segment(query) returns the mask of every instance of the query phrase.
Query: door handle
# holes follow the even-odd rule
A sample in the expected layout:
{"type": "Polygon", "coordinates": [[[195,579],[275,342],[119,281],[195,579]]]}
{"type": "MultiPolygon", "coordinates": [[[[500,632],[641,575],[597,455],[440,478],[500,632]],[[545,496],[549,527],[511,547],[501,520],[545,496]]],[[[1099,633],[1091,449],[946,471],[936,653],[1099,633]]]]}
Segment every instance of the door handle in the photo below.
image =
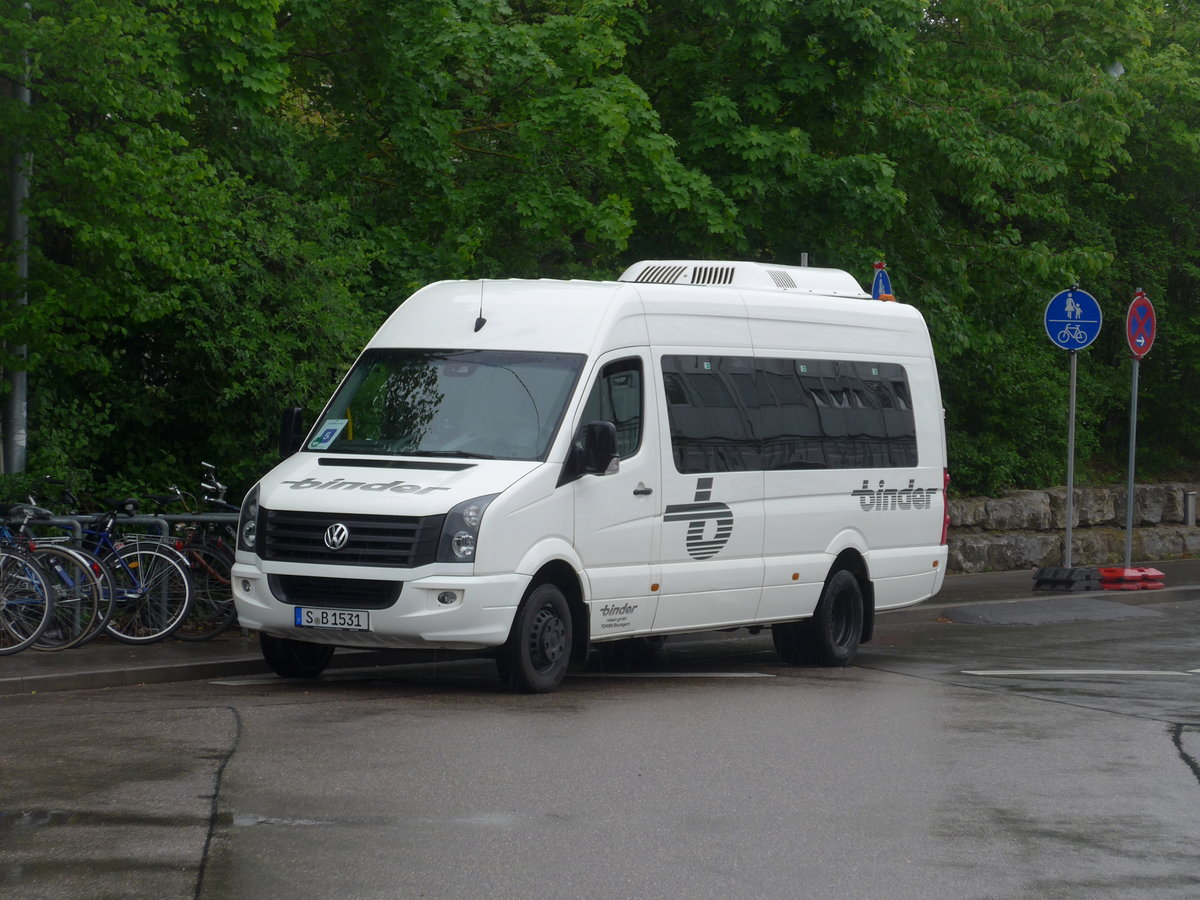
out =
{"type": "Polygon", "coordinates": [[[652,494],[652,488],[647,487],[644,483],[639,482],[638,486],[634,489],[633,494],[636,496],[643,496],[652,494]]]}

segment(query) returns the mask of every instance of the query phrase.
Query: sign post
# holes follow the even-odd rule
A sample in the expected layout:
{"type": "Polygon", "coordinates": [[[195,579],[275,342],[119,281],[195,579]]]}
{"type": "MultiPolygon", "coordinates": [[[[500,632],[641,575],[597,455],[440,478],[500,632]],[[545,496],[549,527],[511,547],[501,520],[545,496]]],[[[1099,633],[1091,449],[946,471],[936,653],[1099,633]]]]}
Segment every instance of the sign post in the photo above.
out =
{"type": "Polygon", "coordinates": [[[1077,370],[1077,351],[1090,345],[1098,336],[1102,322],[1102,313],[1096,298],[1076,286],[1056,294],[1047,305],[1044,316],[1044,324],[1048,336],[1054,344],[1070,353],[1070,368],[1066,516],[1066,530],[1064,554],[1064,566],[1068,569],[1072,568],[1073,493],[1077,370]]]}
{"type": "Polygon", "coordinates": [[[1137,411],[1139,368],[1141,358],[1148,354],[1153,346],[1156,330],[1156,318],[1153,306],[1142,289],[1138,288],[1127,311],[1126,324],[1127,341],[1133,356],[1129,440],[1127,490],[1126,529],[1124,549],[1124,566],[1127,571],[1131,568],[1134,502],[1137,411]]]}

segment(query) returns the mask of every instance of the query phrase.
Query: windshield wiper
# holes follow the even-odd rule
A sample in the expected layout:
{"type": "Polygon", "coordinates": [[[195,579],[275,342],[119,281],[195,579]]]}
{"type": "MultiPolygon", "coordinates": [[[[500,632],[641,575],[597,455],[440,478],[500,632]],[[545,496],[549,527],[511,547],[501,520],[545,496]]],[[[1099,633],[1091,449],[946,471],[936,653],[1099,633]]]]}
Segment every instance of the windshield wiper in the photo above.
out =
{"type": "Polygon", "coordinates": [[[400,451],[404,455],[423,457],[440,457],[444,456],[460,458],[481,459],[496,459],[496,455],[479,453],[456,449],[452,450],[418,450],[400,451]]]}

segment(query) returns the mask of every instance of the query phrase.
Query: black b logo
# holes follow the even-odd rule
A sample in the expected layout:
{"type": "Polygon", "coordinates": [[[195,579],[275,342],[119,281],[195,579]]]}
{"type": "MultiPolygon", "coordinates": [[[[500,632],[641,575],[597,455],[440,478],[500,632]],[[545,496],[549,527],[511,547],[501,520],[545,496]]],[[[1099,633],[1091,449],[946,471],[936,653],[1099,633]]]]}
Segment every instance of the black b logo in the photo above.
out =
{"type": "Polygon", "coordinates": [[[734,514],[726,504],[710,501],[713,478],[698,478],[694,503],[668,505],[664,512],[664,521],[669,522],[685,521],[689,523],[686,535],[686,548],[692,559],[703,560],[713,557],[725,547],[732,535],[734,514]],[[713,523],[714,527],[710,531],[708,523],[713,523]]]}

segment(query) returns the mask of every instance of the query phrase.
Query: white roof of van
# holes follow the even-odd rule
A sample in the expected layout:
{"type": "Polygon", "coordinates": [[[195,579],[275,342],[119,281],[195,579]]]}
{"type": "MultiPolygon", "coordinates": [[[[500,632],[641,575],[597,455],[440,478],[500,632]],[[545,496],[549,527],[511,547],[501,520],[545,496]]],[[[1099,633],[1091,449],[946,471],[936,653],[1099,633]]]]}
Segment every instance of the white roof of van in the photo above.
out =
{"type": "Polygon", "coordinates": [[[551,280],[490,280],[442,281],[421,288],[396,309],[372,339],[369,346],[421,347],[435,349],[521,349],[589,353],[601,333],[610,333],[623,325],[637,329],[628,339],[633,343],[646,343],[641,303],[635,287],[614,282],[551,280]]]}
{"type": "Polygon", "coordinates": [[[874,301],[849,273],[834,269],[774,265],[750,262],[652,260],[630,266],[617,281],[522,279],[436,282],[420,289],[399,306],[374,336],[368,346],[556,351],[591,354],[602,349],[659,342],[697,341],[773,347],[811,341],[825,327],[851,327],[858,333],[863,352],[876,352],[894,342],[897,331],[925,331],[919,312],[904,304],[874,301]],[[784,324],[803,325],[803,337],[784,324]]]}

